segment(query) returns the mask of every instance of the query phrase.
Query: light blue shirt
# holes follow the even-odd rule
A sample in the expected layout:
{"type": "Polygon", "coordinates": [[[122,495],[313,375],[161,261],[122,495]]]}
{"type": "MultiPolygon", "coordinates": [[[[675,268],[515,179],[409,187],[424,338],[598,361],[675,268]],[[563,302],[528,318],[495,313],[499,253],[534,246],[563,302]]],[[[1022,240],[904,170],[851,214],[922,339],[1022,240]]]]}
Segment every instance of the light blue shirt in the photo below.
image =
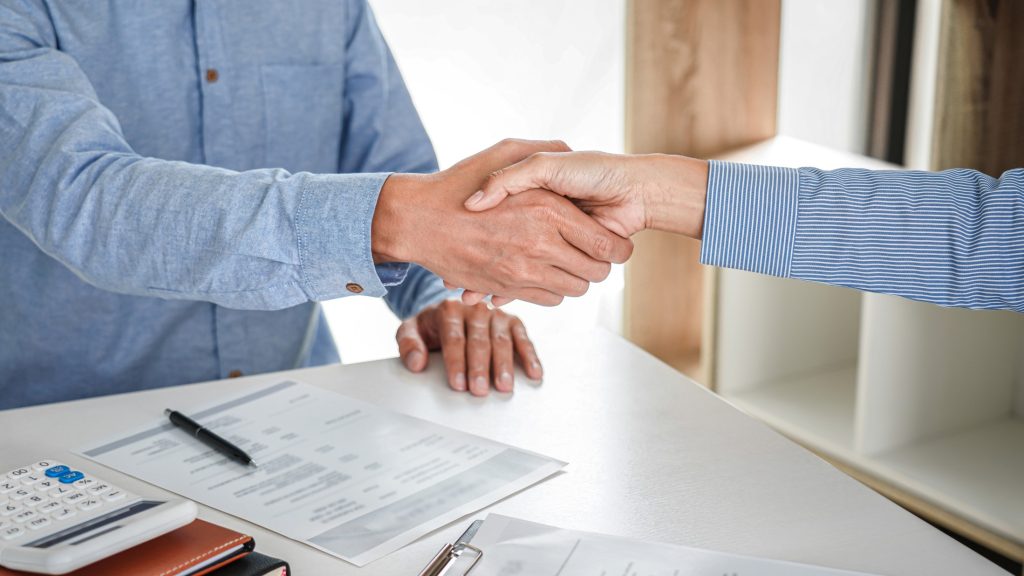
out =
{"type": "Polygon", "coordinates": [[[438,279],[424,269],[402,265],[374,266],[370,250],[370,226],[380,188],[389,171],[422,172],[436,170],[435,156],[394,61],[364,0],[235,0],[86,1],[0,0],[0,408],[129,391],[337,361],[337,354],[316,302],[352,294],[347,286],[358,285],[364,295],[383,296],[403,318],[448,295],[438,279]]]}
{"type": "Polygon", "coordinates": [[[796,169],[714,162],[710,165],[701,259],[702,263],[850,287],[954,307],[1024,311],[1024,169],[1008,170],[997,179],[966,168],[941,172],[796,169]]]}

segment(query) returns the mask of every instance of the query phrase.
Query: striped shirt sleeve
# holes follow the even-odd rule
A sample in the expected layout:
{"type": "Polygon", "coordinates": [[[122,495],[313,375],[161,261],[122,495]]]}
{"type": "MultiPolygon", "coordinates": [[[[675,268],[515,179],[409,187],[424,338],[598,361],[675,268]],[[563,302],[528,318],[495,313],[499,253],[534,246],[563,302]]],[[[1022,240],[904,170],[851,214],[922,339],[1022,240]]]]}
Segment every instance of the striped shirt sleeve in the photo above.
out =
{"type": "Polygon", "coordinates": [[[997,179],[972,170],[957,169],[943,172],[797,169],[713,162],[710,166],[701,259],[703,263],[896,295],[946,306],[1024,311],[1024,169],[1009,170],[997,179]]]}

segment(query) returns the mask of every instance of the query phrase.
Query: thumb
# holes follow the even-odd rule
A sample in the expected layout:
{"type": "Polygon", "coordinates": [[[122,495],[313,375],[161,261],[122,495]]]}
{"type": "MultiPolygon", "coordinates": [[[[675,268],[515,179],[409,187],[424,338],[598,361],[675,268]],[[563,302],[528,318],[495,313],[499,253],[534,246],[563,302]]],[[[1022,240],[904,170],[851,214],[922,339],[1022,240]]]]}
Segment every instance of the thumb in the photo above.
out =
{"type": "Polygon", "coordinates": [[[542,152],[534,154],[522,161],[492,173],[479,191],[475,193],[466,200],[465,207],[471,211],[483,211],[494,207],[501,203],[506,197],[526,191],[539,188],[557,191],[551,184],[556,158],[564,153],[552,153],[542,152]]]}
{"type": "Polygon", "coordinates": [[[398,329],[396,335],[401,359],[406,368],[413,372],[421,372],[426,368],[428,360],[428,353],[426,344],[420,332],[418,324],[418,315],[403,322],[398,329]]]}

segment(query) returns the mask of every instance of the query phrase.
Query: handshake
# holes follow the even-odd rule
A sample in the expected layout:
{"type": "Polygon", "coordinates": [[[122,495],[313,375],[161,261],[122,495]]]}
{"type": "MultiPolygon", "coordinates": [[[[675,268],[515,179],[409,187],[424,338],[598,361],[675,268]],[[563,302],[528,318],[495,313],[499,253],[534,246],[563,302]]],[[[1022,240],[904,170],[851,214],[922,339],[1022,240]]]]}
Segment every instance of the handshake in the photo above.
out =
{"type": "Polygon", "coordinates": [[[707,181],[707,162],[684,157],[663,155],[626,156],[592,152],[573,152],[562,142],[505,140],[437,174],[394,174],[384,183],[372,224],[372,247],[374,262],[415,262],[443,278],[447,286],[465,288],[464,301],[472,304],[491,294],[496,305],[517,299],[547,306],[559,305],[565,296],[583,296],[591,282],[603,281],[609,274],[611,263],[625,263],[634,248],[629,236],[647,228],[660,229],[700,238],[707,181]]]}

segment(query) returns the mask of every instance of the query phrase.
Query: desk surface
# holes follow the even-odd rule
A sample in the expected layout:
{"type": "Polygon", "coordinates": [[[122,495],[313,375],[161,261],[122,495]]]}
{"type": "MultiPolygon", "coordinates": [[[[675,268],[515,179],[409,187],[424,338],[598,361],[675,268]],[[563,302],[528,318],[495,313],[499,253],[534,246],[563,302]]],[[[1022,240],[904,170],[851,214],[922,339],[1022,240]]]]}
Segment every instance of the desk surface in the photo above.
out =
{"type": "MultiPolygon", "coordinates": [[[[587,334],[536,334],[547,376],[544,384],[518,383],[515,394],[478,399],[449,391],[443,383],[439,358],[432,358],[430,371],[420,375],[408,374],[395,359],[343,367],[338,365],[0,412],[0,466],[12,467],[43,457],[65,459],[146,495],[162,491],[78,457],[68,451],[158,418],[164,407],[197,405],[237,388],[293,378],[400,411],[569,461],[567,471],[491,507],[491,511],[565,527],[890,575],[1006,575],[979,556],[623,340],[603,331],[587,334]]],[[[254,535],[261,552],[289,559],[297,575],[414,575],[444,543],[458,536],[467,521],[459,521],[361,570],[320,552],[214,510],[202,508],[204,518],[254,535]]]]}

